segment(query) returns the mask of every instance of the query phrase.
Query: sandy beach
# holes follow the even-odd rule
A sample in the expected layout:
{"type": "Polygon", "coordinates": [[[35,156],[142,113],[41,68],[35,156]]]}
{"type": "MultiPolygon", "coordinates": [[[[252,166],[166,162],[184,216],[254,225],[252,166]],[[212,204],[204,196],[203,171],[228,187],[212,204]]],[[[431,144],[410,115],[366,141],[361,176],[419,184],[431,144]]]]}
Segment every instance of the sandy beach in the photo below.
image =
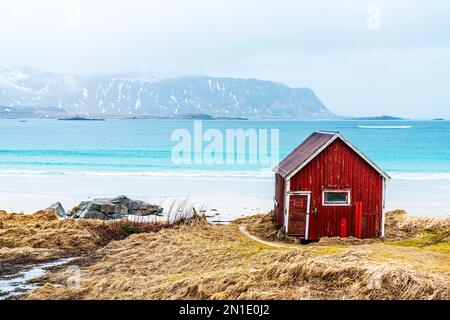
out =
{"type": "MultiPolygon", "coordinates": [[[[244,216],[269,212],[272,208],[272,203],[274,184],[272,178],[204,177],[161,177],[155,176],[149,177],[129,176],[43,175],[3,174],[1,178],[2,182],[0,186],[0,208],[10,212],[21,212],[30,213],[45,208],[58,201],[62,203],[66,209],[70,209],[81,201],[101,197],[111,197],[124,194],[132,198],[143,200],[164,206],[170,203],[175,199],[179,200],[188,199],[198,208],[202,207],[220,213],[215,219],[222,221],[229,221],[244,216]]],[[[450,198],[447,194],[450,190],[450,180],[432,180],[394,179],[388,182],[386,194],[386,210],[403,209],[415,216],[450,217],[450,198]]]]}

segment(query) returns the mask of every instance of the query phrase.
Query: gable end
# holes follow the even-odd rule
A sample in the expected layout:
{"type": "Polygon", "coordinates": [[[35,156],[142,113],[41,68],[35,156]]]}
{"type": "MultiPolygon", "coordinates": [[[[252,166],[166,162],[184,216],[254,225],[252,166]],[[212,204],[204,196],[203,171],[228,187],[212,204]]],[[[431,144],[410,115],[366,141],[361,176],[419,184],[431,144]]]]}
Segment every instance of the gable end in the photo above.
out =
{"type": "Polygon", "coordinates": [[[287,180],[288,180],[302,169],[337,139],[343,141],[345,145],[351,149],[375,170],[385,179],[390,180],[390,176],[386,173],[371,160],[354,145],[348,141],[338,132],[314,132],[311,136],[306,139],[303,143],[292,152],[283,160],[280,163],[274,170],[278,174],[287,180]]]}

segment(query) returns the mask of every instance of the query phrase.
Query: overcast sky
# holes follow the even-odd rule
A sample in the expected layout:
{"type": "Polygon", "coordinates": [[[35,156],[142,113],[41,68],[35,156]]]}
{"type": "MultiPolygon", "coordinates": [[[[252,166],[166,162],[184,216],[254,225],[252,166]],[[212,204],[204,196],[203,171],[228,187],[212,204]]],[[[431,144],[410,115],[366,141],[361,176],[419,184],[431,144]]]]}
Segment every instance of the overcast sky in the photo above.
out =
{"type": "Polygon", "coordinates": [[[294,87],[310,87],[331,110],[342,115],[369,115],[388,114],[415,118],[450,117],[450,2],[443,0],[349,0],[307,1],[291,0],[103,0],[75,1],[53,0],[1,0],[0,5],[0,66],[32,66],[52,71],[81,73],[91,72],[154,71],[266,79],[284,83],[294,87]]]}

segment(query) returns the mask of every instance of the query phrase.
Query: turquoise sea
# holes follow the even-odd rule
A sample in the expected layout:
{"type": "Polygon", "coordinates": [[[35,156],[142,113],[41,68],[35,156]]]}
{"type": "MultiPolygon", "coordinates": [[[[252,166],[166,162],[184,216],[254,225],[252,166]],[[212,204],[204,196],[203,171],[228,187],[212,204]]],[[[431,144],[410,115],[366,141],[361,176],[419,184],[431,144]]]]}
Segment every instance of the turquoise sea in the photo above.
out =
{"type": "MultiPolygon", "coordinates": [[[[172,150],[177,142],[171,141],[171,136],[175,129],[186,129],[193,133],[193,120],[123,120],[89,121],[28,120],[0,120],[0,173],[13,174],[46,174],[57,175],[72,174],[95,175],[150,175],[195,176],[199,175],[212,176],[222,175],[239,176],[272,176],[270,169],[267,165],[257,164],[177,164],[172,161],[172,150]]],[[[313,131],[318,130],[340,131],[343,135],[395,178],[400,179],[417,178],[450,180],[450,121],[278,121],[272,120],[256,121],[211,120],[202,122],[204,131],[211,128],[217,129],[225,135],[225,129],[279,129],[279,137],[280,159],[285,156],[313,131]]],[[[248,148],[245,157],[250,157],[248,148]]]]}

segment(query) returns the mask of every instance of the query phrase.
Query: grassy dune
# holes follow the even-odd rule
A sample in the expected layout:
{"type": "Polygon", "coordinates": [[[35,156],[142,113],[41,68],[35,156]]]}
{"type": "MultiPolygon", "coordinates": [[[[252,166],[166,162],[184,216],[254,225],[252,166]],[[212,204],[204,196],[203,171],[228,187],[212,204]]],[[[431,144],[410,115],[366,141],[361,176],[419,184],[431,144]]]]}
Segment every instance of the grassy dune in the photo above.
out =
{"type": "Polygon", "coordinates": [[[78,221],[70,220],[64,221],[58,220],[57,216],[50,212],[41,211],[32,215],[16,214],[9,214],[0,210],[0,275],[14,272],[24,266],[29,264],[42,262],[70,256],[76,256],[89,253],[98,248],[89,227],[94,226],[97,222],[89,221],[78,221]]]}
{"type": "Polygon", "coordinates": [[[23,298],[30,299],[450,299],[450,260],[448,231],[450,221],[442,220],[410,218],[404,212],[395,212],[388,215],[387,224],[387,240],[336,239],[331,238],[307,245],[298,245],[290,239],[282,239],[272,224],[270,215],[261,215],[238,220],[230,225],[213,225],[205,223],[192,223],[163,228],[155,232],[145,232],[131,235],[120,241],[112,241],[106,245],[94,239],[99,234],[92,231],[92,221],[48,221],[49,225],[40,222],[42,218],[30,219],[22,217],[14,224],[15,234],[1,214],[0,241],[13,241],[17,246],[13,248],[0,248],[0,254],[6,250],[26,251],[32,257],[34,250],[46,250],[53,255],[75,253],[83,257],[75,262],[81,269],[80,284],[79,288],[67,286],[68,273],[65,268],[50,274],[44,279],[45,285],[35,289],[23,298]],[[283,244],[277,247],[264,244],[249,238],[238,229],[244,225],[253,234],[262,239],[283,244]],[[30,234],[21,236],[18,229],[21,222],[30,234]],[[61,229],[65,234],[65,241],[54,242],[61,229]],[[74,243],[80,243],[80,251],[71,251],[74,243]],[[34,223],[46,226],[42,231],[34,223]],[[51,245],[62,242],[56,249],[51,245]],[[39,241],[41,231],[44,242],[39,241]]]}

